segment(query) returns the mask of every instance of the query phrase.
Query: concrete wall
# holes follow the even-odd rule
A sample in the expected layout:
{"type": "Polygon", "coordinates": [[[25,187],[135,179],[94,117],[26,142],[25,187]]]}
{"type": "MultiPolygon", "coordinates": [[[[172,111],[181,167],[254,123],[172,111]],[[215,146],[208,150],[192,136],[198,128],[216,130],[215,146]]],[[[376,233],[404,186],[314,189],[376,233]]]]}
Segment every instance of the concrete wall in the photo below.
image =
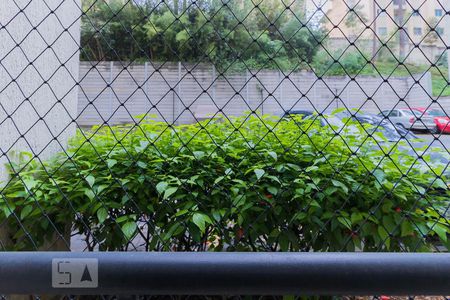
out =
{"type": "Polygon", "coordinates": [[[391,77],[385,82],[381,77],[367,76],[358,76],[356,80],[343,76],[318,78],[313,73],[301,72],[287,74],[277,71],[264,70],[253,75],[249,72],[230,74],[221,77],[211,65],[198,65],[175,63],[165,63],[161,68],[157,63],[134,64],[130,65],[123,62],[80,62],[80,86],[77,123],[81,126],[89,126],[106,122],[113,124],[132,122],[134,116],[146,113],[155,115],[157,119],[177,123],[190,123],[220,110],[229,115],[241,115],[250,110],[258,110],[263,113],[282,115],[285,110],[300,109],[327,111],[340,107],[359,108],[367,112],[377,113],[381,110],[397,107],[405,107],[406,103],[423,106],[431,97],[431,82],[428,74],[416,74],[415,79],[406,77],[391,77]]]}
{"type": "Polygon", "coordinates": [[[75,127],[72,121],[77,111],[77,97],[78,89],[76,85],[78,78],[79,57],[78,53],[80,33],[79,17],[80,15],[79,0],[64,1],[58,0],[33,1],[25,0],[1,0],[0,17],[0,168],[0,182],[7,179],[4,164],[14,157],[15,151],[28,151],[45,158],[65,147],[68,139],[74,132],[75,127]]]}

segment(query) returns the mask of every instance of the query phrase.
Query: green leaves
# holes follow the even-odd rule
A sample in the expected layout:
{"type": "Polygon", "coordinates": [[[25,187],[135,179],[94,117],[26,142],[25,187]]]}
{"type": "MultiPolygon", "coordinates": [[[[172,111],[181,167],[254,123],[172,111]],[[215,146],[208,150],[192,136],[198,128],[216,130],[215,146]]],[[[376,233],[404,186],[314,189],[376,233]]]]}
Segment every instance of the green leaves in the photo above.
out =
{"type": "Polygon", "coordinates": [[[206,227],[206,224],[212,224],[212,223],[211,219],[207,215],[200,213],[194,213],[192,217],[192,220],[195,225],[202,231],[200,232],[204,232],[206,227]]]}
{"type": "Polygon", "coordinates": [[[381,240],[381,244],[386,246],[386,247],[389,251],[390,247],[390,241],[389,232],[382,226],[378,226],[378,227],[377,231],[379,236],[381,240]]]}
{"type": "Polygon", "coordinates": [[[169,187],[171,188],[167,188],[164,192],[164,197],[162,198],[166,199],[168,198],[176,192],[177,192],[178,188],[176,187],[169,187]]]}
{"type": "Polygon", "coordinates": [[[30,177],[26,177],[28,178],[23,179],[23,184],[24,182],[25,188],[29,191],[31,191],[34,187],[38,185],[38,181],[34,180],[34,178],[30,177]]]}
{"type": "Polygon", "coordinates": [[[341,188],[344,192],[346,195],[348,192],[348,187],[344,184],[341,182],[337,180],[332,179],[332,184],[336,187],[337,187],[341,188]]]}
{"type": "Polygon", "coordinates": [[[106,219],[108,215],[108,214],[107,210],[103,207],[102,207],[97,210],[97,217],[100,224],[102,224],[106,219]]]}
{"type": "Polygon", "coordinates": [[[195,158],[199,160],[200,159],[202,159],[205,155],[206,154],[202,151],[194,151],[193,153],[195,158]]]}
{"type": "Polygon", "coordinates": [[[449,228],[442,224],[438,223],[428,222],[427,224],[429,228],[433,230],[439,237],[443,242],[447,242],[447,234],[450,234],[450,232],[449,228]]]}
{"type": "Polygon", "coordinates": [[[161,194],[165,191],[169,184],[166,182],[160,182],[156,185],[156,189],[159,194],[161,194]]]}
{"type": "Polygon", "coordinates": [[[95,198],[95,194],[92,189],[88,188],[86,189],[84,189],[84,194],[91,200],[93,200],[95,198]]]}
{"type": "Polygon", "coordinates": [[[7,218],[12,214],[13,214],[15,207],[11,207],[2,203],[1,207],[3,212],[5,216],[5,218],[7,218]]]}
{"type": "Polygon", "coordinates": [[[137,226],[135,222],[131,221],[124,224],[123,224],[121,228],[123,233],[128,240],[132,238],[137,228],[137,226]]]}
{"type": "Polygon", "coordinates": [[[34,208],[30,205],[26,205],[28,206],[25,206],[22,210],[20,214],[20,219],[22,220],[30,214],[33,209],[34,208]]]}
{"type": "Polygon", "coordinates": [[[261,169],[255,169],[254,172],[256,176],[257,179],[259,180],[265,173],[265,171],[261,169]]]}
{"type": "Polygon", "coordinates": [[[169,187],[169,183],[165,182],[159,182],[156,186],[158,193],[163,195],[163,199],[167,199],[172,195],[177,192],[178,188],[179,187],[169,187]]]}
{"type": "Polygon", "coordinates": [[[409,221],[405,220],[401,223],[401,235],[402,237],[406,237],[411,235],[414,234],[414,230],[413,226],[409,221]]]}
{"type": "Polygon", "coordinates": [[[106,5],[102,2],[92,1],[85,9],[86,13],[82,18],[84,24],[109,24],[101,28],[101,39],[96,39],[95,43],[89,42],[96,30],[91,26],[81,26],[81,40],[83,49],[80,53],[82,60],[102,59],[106,60],[141,61],[149,57],[138,48],[147,47],[152,56],[152,60],[163,62],[179,59],[185,61],[200,61],[206,52],[223,72],[232,67],[239,70],[283,67],[290,70],[300,60],[310,63],[318,49],[317,42],[323,34],[316,28],[300,22],[298,16],[283,14],[285,7],[277,1],[259,3],[258,8],[264,13],[252,14],[250,10],[253,6],[251,1],[245,4],[230,2],[225,10],[222,2],[210,1],[201,1],[186,7],[186,1],[174,1],[166,6],[161,6],[156,2],[148,1],[144,4],[124,4],[118,0],[106,5]],[[275,24],[278,29],[268,34],[266,20],[276,20],[275,24]],[[237,26],[236,21],[245,19],[246,26],[237,26]],[[258,44],[252,45],[252,36],[259,36],[258,44]],[[210,38],[213,33],[227,38],[222,39],[210,38]],[[235,51],[241,55],[239,61],[232,55],[235,51]],[[115,55],[107,51],[113,44],[115,55]],[[131,35],[131,30],[140,34],[131,35]],[[289,40],[289,46],[283,41],[289,40]],[[141,15],[147,16],[144,20],[141,15]]]}
{"type": "MultiPolygon", "coordinates": [[[[421,251],[429,250],[437,244],[448,244],[449,220],[441,215],[448,205],[449,191],[444,184],[447,179],[433,185],[434,176],[414,167],[415,159],[391,149],[392,157],[401,157],[403,164],[395,164],[387,159],[380,159],[380,153],[370,147],[358,147],[360,142],[356,137],[345,142],[335,138],[330,129],[307,120],[302,122],[284,121],[268,116],[231,119],[227,122],[208,120],[203,123],[169,127],[164,123],[144,122],[136,129],[121,126],[101,129],[86,142],[86,136],[79,134],[68,150],[72,155],[71,160],[66,160],[63,152],[60,159],[46,161],[45,170],[39,164],[29,165],[6,186],[0,197],[0,224],[8,224],[17,232],[13,238],[21,250],[34,249],[20,228],[27,228],[33,239],[53,234],[56,228],[72,227],[74,231],[87,237],[91,244],[103,250],[125,250],[138,231],[138,224],[147,224],[142,233],[150,235],[144,241],[149,250],[223,251],[225,246],[231,251],[264,251],[269,248],[278,251],[352,251],[356,249],[364,251],[388,251],[415,250],[419,244],[421,251]],[[299,125],[302,130],[315,130],[311,135],[299,134],[299,125]],[[272,129],[272,134],[267,134],[267,128],[272,129]]],[[[42,237],[36,244],[43,245],[42,237]]]]}
{"type": "Polygon", "coordinates": [[[279,190],[275,187],[271,186],[266,189],[273,195],[277,195],[278,191],[279,190]]]}
{"type": "Polygon", "coordinates": [[[107,165],[109,169],[110,167],[110,169],[114,167],[117,163],[117,160],[113,159],[107,159],[107,165]]]}
{"type": "Polygon", "coordinates": [[[142,161],[139,161],[136,163],[139,168],[144,169],[148,166],[147,165],[146,163],[142,161]]]}
{"type": "Polygon", "coordinates": [[[268,153],[276,162],[278,158],[278,157],[277,153],[273,151],[269,151],[268,153]]]}
{"type": "Polygon", "coordinates": [[[85,178],[85,179],[91,188],[93,187],[95,182],[95,178],[91,175],[90,175],[85,178]]]}

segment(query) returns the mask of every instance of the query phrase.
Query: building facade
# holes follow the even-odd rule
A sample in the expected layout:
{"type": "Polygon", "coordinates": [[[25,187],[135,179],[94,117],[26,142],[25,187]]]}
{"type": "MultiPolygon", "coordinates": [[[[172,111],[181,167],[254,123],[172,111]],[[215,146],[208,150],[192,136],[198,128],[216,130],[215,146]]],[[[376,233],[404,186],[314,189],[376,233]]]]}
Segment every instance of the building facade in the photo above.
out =
{"type": "Polygon", "coordinates": [[[390,49],[395,49],[398,55],[415,62],[434,62],[446,51],[446,45],[450,45],[450,1],[446,0],[342,0],[308,0],[306,6],[310,15],[315,14],[315,20],[318,20],[327,33],[330,40],[336,46],[348,47],[349,41],[357,44],[364,45],[365,50],[374,52],[384,43],[388,43],[390,49]]]}

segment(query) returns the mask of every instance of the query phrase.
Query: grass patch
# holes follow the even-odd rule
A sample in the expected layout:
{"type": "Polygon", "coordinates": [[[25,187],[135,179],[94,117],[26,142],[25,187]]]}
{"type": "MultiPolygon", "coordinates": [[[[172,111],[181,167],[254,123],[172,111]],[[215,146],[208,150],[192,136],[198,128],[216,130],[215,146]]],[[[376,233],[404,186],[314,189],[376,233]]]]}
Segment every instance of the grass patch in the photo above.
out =
{"type": "Polygon", "coordinates": [[[430,71],[432,76],[433,96],[450,96],[450,86],[448,82],[448,68],[442,66],[429,68],[429,66],[421,65],[407,64],[401,65],[391,62],[376,62],[375,67],[371,65],[367,65],[361,72],[362,75],[378,75],[380,74],[386,76],[411,76],[411,74],[416,74],[428,71],[430,71]]]}
{"type": "Polygon", "coordinates": [[[431,72],[431,76],[433,83],[433,96],[450,96],[450,86],[448,80],[448,69],[446,68],[439,68],[442,73],[442,75],[437,70],[432,70],[431,72]],[[441,76],[445,74],[445,79],[441,76]]]}

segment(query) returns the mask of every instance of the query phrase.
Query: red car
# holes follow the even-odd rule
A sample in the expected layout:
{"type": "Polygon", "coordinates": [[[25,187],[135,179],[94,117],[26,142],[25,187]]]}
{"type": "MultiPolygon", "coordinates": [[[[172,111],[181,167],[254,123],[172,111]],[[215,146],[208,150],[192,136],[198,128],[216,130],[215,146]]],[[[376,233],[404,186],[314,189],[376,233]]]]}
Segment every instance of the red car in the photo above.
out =
{"type": "Polygon", "coordinates": [[[434,117],[434,121],[436,125],[437,130],[435,130],[439,133],[450,133],[450,119],[444,111],[440,109],[432,108],[418,107],[416,107],[411,109],[416,110],[428,116],[434,117]]]}

